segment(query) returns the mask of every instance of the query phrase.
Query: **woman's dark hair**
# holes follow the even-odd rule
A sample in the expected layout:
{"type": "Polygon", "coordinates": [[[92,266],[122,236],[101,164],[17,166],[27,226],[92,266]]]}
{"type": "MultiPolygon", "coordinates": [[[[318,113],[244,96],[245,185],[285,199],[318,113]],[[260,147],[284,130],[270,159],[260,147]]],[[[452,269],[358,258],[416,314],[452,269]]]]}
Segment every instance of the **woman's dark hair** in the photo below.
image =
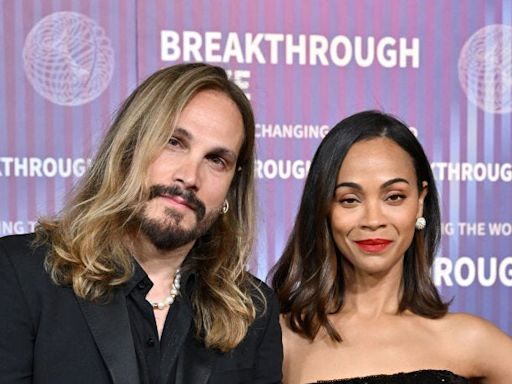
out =
{"type": "Polygon", "coordinates": [[[413,160],[419,192],[423,190],[422,181],[428,182],[428,192],[424,201],[423,212],[427,225],[424,230],[415,232],[413,242],[405,253],[402,283],[403,292],[397,312],[408,310],[418,315],[430,318],[439,318],[446,314],[449,306],[441,298],[431,279],[430,271],[440,239],[440,214],[437,191],[430,164],[418,140],[405,124],[393,116],[377,111],[364,111],[346,118],[333,127],[320,144],[312,161],[295,223],[282,256],[271,272],[271,281],[280,301],[282,313],[286,315],[288,324],[292,330],[312,340],[323,326],[331,339],[340,342],[341,338],[328,319],[328,315],[339,312],[343,305],[345,289],[343,256],[333,241],[329,221],[329,216],[339,170],[350,148],[357,142],[382,137],[392,140],[408,153],[413,160]]]}

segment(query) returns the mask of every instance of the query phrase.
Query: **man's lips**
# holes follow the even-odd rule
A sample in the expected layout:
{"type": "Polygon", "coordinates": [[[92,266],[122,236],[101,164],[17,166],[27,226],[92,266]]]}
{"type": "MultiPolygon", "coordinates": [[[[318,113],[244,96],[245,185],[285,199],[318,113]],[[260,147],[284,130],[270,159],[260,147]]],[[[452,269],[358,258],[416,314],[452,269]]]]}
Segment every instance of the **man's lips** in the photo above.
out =
{"type": "Polygon", "coordinates": [[[384,251],[392,242],[391,240],[376,238],[372,239],[367,239],[355,241],[356,244],[364,251],[368,253],[378,253],[384,251]]]}
{"type": "Polygon", "coordinates": [[[155,198],[161,198],[169,205],[181,209],[185,208],[193,211],[198,221],[202,220],[206,211],[204,203],[196,197],[194,192],[189,190],[184,189],[177,185],[170,185],[168,186],[157,184],[150,187],[148,200],[151,200],[155,198]]]}
{"type": "Polygon", "coordinates": [[[193,204],[192,204],[187,200],[180,196],[176,195],[174,195],[160,194],[159,196],[170,202],[174,205],[179,205],[184,206],[192,210],[196,210],[197,207],[193,204]]]}

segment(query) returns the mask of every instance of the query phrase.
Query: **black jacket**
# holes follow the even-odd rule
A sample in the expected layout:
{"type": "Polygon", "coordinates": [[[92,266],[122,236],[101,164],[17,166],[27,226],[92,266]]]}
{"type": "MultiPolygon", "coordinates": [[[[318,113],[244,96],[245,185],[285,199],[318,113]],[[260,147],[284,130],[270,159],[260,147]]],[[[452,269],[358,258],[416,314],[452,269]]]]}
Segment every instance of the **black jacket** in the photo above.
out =
{"type": "MultiPolygon", "coordinates": [[[[44,270],[43,263],[47,247],[32,248],[33,234],[0,237],[0,383],[97,384],[137,384],[139,380],[137,363],[124,294],[119,290],[109,304],[101,305],[78,299],[71,288],[55,285],[44,270]]],[[[224,354],[216,350],[206,348],[194,338],[192,329],[188,334],[177,364],[177,384],[281,383],[282,348],[277,300],[268,287],[262,284],[263,291],[267,297],[267,310],[263,315],[259,314],[242,343],[229,353],[224,354]]]]}

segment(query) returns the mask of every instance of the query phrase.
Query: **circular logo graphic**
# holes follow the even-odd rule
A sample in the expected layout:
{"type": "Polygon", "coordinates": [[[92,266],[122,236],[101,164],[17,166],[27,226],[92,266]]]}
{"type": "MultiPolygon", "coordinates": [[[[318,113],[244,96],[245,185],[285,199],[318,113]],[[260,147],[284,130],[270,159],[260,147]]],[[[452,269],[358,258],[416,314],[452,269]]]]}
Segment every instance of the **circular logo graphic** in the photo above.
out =
{"type": "Polygon", "coordinates": [[[106,36],[104,30],[91,18],[75,12],[58,12],[45,17],[34,26],[26,38],[23,53],[24,66],[25,72],[34,89],[42,96],[48,100],[59,105],[72,106],[82,105],[95,99],[108,87],[112,76],[114,61],[114,55],[110,40],[106,36]]]}
{"type": "Polygon", "coordinates": [[[470,37],[461,50],[458,66],[460,83],[468,99],[485,111],[500,114],[512,112],[512,26],[504,25],[489,25],[479,30],[470,37]]]}

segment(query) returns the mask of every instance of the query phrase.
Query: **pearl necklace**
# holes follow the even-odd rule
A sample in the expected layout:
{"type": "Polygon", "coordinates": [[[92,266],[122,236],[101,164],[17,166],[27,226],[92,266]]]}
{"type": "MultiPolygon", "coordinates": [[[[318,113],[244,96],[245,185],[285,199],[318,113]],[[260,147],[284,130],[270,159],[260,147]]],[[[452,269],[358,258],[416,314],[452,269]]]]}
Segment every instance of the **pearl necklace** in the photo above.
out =
{"type": "Polygon", "coordinates": [[[180,286],[181,274],[179,269],[177,269],[176,273],[175,273],[170,293],[163,301],[148,301],[154,309],[164,310],[163,309],[169,306],[174,302],[176,297],[179,293],[180,286]]]}

